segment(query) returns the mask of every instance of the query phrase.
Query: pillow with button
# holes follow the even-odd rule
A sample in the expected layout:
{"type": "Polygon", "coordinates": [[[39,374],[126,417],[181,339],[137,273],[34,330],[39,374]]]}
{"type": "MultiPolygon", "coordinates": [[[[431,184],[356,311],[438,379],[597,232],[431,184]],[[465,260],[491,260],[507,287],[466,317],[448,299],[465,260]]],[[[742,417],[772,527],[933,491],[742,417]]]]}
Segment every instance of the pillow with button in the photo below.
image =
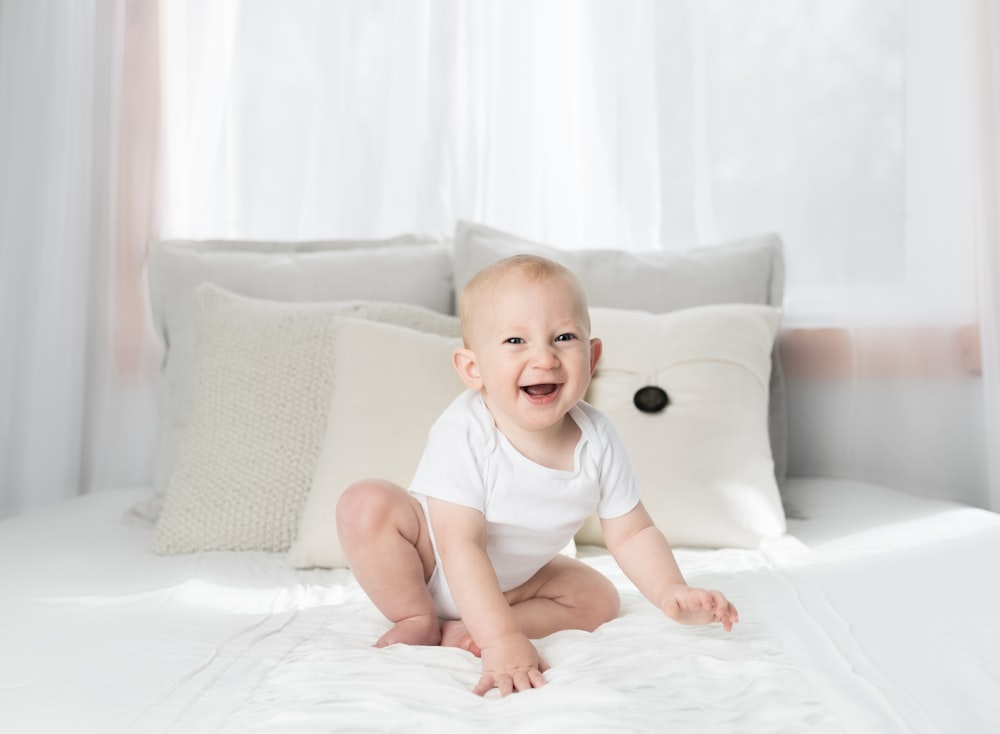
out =
{"type": "MultiPolygon", "coordinates": [[[[696,307],[664,314],[591,307],[592,336],[602,339],[604,348],[586,399],[613,418],[641,483],[643,504],[672,544],[699,547],[754,547],[785,532],[785,519],[775,478],[768,432],[768,407],[771,354],[780,322],[780,310],[766,305],[726,304],[696,307]]],[[[603,544],[599,521],[592,517],[575,537],[578,544],[603,544]]]]}

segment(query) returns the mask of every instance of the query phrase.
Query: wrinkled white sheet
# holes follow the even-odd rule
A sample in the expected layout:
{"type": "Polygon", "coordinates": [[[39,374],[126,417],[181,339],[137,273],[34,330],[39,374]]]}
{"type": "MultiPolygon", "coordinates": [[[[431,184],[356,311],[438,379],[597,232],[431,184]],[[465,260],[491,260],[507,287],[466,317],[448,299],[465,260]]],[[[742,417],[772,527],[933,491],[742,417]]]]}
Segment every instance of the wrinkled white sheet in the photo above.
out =
{"type": "Polygon", "coordinates": [[[461,650],[370,646],[387,625],[346,571],[293,571],[280,555],[229,552],[160,558],[149,551],[149,529],[124,525],[119,518],[141,491],[103,492],[0,524],[0,732],[256,732],[382,731],[587,732],[977,732],[982,722],[1000,721],[998,584],[987,573],[1000,557],[1000,520],[993,514],[915,499],[880,488],[839,482],[794,482],[787,496],[793,515],[792,536],[762,550],[676,551],[689,582],[723,589],[740,608],[742,623],[732,632],[675,625],[642,599],[604,553],[585,558],[613,579],[623,594],[623,614],[593,634],[563,631],[537,643],[550,668],[547,687],[501,700],[495,693],[480,699],[469,692],[478,677],[479,661],[461,650]]]}

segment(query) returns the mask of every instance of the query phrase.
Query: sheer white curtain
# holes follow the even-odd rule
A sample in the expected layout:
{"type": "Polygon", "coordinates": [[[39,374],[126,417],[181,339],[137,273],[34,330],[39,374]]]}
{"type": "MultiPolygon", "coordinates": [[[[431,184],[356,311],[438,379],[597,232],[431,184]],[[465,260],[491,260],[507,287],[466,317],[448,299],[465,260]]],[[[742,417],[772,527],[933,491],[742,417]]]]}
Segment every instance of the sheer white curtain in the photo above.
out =
{"type": "Polygon", "coordinates": [[[791,331],[833,330],[844,338],[843,370],[829,381],[807,373],[796,382],[801,409],[827,418],[803,423],[822,452],[799,459],[801,470],[940,485],[957,498],[1000,508],[1000,475],[983,470],[998,445],[998,117],[997,9],[991,0],[811,0],[223,0],[207,3],[191,0],[0,0],[0,297],[3,343],[13,357],[0,362],[1,514],[96,486],[147,481],[153,427],[148,380],[155,358],[138,314],[142,277],[136,259],[146,235],[257,238],[381,237],[412,230],[451,231],[457,218],[468,218],[562,247],[681,248],[771,229],[785,239],[788,261],[786,323],[791,331]],[[149,172],[159,141],[122,135],[120,109],[153,115],[162,108],[162,203],[158,219],[150,214],[149,172]],[[974,335],[984,376],[956,368],[955,334],[974,335]],[[136,59],[162,63],[158,81],[124,83],[136,59]],[[134,35],[136,18],[154,19],[152,36],[134,35]],[[136,56],[122,65],[122,48],[136,56]]]}
{"type": "MultiPolygon", "coordinates": [[[[164,228],[183,235],[253,237],[381,236],[415,229],[450,232],[457,217],[473,218],[570,247],[659,247],[663,190],[659,128],[661,115],[684,118],[690,105],[671,84],[667,98],[660,97],[661,55],[675,53],[673,44],[662,45],[650,25],[657,23],[657,2],[578,2],[574,0],[479,2],[440,0],[337,2],[298,0],[291,2],[164,3],[166,127],[169,164],[164,228]]],[[[671,155],[680,160],[689,152],[690,124],[674,123],[683,138],[670,140],[671,155]]],[[[677,166],[666,183],[681,191],[688,187],[677,166]]]]}
{"type": "Polygon", "coordinates": [[[907,486],[919,491],[995,507],[999,476],[985,468],[1000,439],[985,400],[997,378],[995,362],[981,366],[972,351],[995,349],[996,283],[984,278],[997,248],[996,237],[981,228],[982,216],[996,217],[996,198],[984,198],[984,160],[995,154],[997,127],[982,116],[991,99],[982,79],[996,73],[996,36],[983,21],[997,10],[989,0],[882,0],[876,3],[717,0],[697,6],[698,84],[704,92],[702,128],[706,137],[705,176],[709,182],[711,235],[725,238],[766,228],[780,232],[789,255],[785,328],[837,328],[837,334],[813,333],[805,345],[830,363],[799,373],[792,363],[792,471],[852,476],[907,486]]]}
{"type": "Polygon", "coordinates": [[[427,0],[163,3],[167,168],[166,234],[268,238],[383,235],[414,229],[449,231],[457,217],[472,218],[565,247],[670,248],[774,229],[790,248],[789,325],[871,320],[873,303],[885,322],[950,323],[970,318],[975,295],[966,285],[975,278],[969,168],[977,153],[967,132],[975,117],[975,52],[969,38],[975,0],[943,5],[926,0],[699,0],[590,0],[427,0]]]}
{"type": "Polygon", "coordinates": [[[831,378],[805,374],[794,384],[805,443],[797,469],[898,483],[988,506],[1000,480],[984,471],[998,437],[984,400],[996,401],[995,282],[986,277],[996,258],[996,237],[980,225],[996,214],[996,197],[984,194],[984,156],[995,150],[995,125],[984,123],[984,80],[997,63],[982,19],[996,12],[988,0],[879,0],[669,0],[641,2],[383,0],[374,2],[170,3],[164,6],[168,171],[164,226],[169,233],[198,236],[274,237],[381,236],[414,229],[449,231],[457,217],[473,219],[563,247],[678,248],[766,231],[781,233],[788,256],[786,324],[790,329],[834,328],[844,342],[835,358],[845,365],[831,378]],[[980,366],[961,349],[982,350],[986,376],[975,374],[980,366]]]}
{"type": "Polygon", "coordinates": [[[67,498],[97,487],[148,483],[152,407],[148,364],[144,380],[136,365],[121,357],[121,324],[141,310],[135,299],[123,295],[138,282],[138,268],[124,265],[116,241],[115,171],[122,44],[127,2],[111,0],[0,0],[0,340],[0,517],[67,498]]]}
{"type": "Polygon", "coordinates": [[[4,354],[0,370],[0,513],[5,514],[78,493],[87,468],[91,431],[89,402],[95,377],[94,335],[100,340],[101,325],[95,315],[103,308],[107,257],[103,246],[109,223],[108,169],[103,160],[109,145],[108,119],[100,109],[110,87],[103,34],[110,31],[106,3],[67,0],[29,3],[3,0],[0,4],[0,260],[0,300],[4,354]]]}

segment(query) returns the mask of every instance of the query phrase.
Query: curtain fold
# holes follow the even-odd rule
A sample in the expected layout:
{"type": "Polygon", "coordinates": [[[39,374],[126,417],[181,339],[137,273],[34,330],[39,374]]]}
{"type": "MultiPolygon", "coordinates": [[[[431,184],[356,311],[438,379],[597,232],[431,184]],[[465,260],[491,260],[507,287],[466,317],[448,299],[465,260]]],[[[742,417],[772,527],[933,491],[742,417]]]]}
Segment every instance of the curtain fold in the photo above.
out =
{"type": "MultiPolygon", "coordinates": [[[[658,124],[661,114],[681,116],[686,103],[671,86],[664,98],[657,92],[663,75],[676,76],[654,31],[659,22],[659,3],[645,0],[624,4],[604,1],[440,0],[293,3],[294,13],[277,4],[178,2],[163,3],[165,50],[166,145],[170,152],[164,228],[187,236],[274,237],[385,236],[408,230],[451,231],[457,218],[475,219],[566,247],[617,247],[642,250],[660,247],[662,195],[658,124]]],[[[670,174],[674,198],[688,195],[677,171],[670,174]]]]}
{"type": "Polygon", "coordinates": [[[102,158],[108,169],[111,222],[107,233],[98,241],[106,262],[107,283],[102,284],[104,306],[93,318],[103,328],[103,338],[94,344],[96,385],[93,390],[88,468],[84,478],[83,489],[149,485],[156,435],[157,408],[155,386],[163,347],[155,340],[148,300],[145,264],[147,245],[159,235],[161,92],[159,82],[159,4],[152,0],[114,0],[108,3],[112,15],[107,26],[105,46],[112,55],[108,68],[110,91],[103,109],[111,135],[109,148],[102,158]]]}
{"type": "Polygon", "coordinates": [[[0,183],[0,307],[4,352],[0,377],[0,516],[75,495],[87,484],[93,423],[99,395],[100,346],[106,334],[103,312],[106,302],[110,200],[107,156],[110,146],[109,117],[106,113],[110,90],[108,41],[114,36],[112,4],[98,0],[44,0],[28,3],[0,0],[0,183]]]}
{"type": "Polygon", "coordinates": [[[984,405],[989,506],[1000,512],[1000,9],[991,0],[980,0],[977,7],[977,36],[979,99],[981,104],[978,130],[981,194],[978,200],[977,234],[979,277],[976,290],[979,297],[979,315],[984,405]]]}

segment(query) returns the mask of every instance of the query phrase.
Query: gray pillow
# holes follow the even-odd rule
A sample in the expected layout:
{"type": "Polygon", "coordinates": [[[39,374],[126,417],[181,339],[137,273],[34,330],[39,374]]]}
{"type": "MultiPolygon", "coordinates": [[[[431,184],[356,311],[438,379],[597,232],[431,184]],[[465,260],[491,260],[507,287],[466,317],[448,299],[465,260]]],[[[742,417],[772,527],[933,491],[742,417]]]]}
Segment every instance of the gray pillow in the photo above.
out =
{"type": "Polygon", "coordinates": [[[378,301],[409,304],[444,313],[452,309],[452,265],[450,248],[445,238],[433,235],[409,235],[383,240],[289,242],[171,240],[151,244],[147,264],[154,327],[166,350],[158,382],[159,432],[154,471],[154,497],[131,508],[130,517],[150,524],[158,518],[177,455],[178,443],[185,424],[188,387],[195,347],[194,291],[200,285],[207,282],[242,296],[289,302],[378,301]]]}

